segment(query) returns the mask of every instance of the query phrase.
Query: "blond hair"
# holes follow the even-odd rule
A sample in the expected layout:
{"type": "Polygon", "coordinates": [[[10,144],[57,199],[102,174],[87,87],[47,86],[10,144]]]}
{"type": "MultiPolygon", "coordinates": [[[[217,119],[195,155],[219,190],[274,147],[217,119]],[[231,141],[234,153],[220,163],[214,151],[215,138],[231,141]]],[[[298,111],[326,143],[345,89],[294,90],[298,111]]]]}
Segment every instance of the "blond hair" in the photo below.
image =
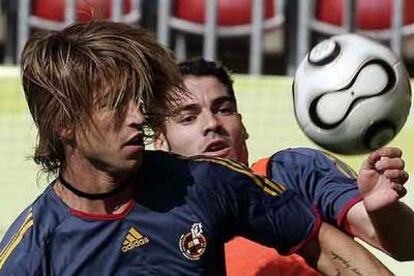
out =
{"type": "Polygon", "coordinates": [[[63,129],[82,126],[91,121],[94,106],[111,108],[122,116],[131,100],[141,103],[151,118],[150,122],[154,124],[162,120],[156,118],[168,115],[173,109],[177,100],[176,91],[182,89],[181,78],[170,53],[158,44],[149,32],[120,23],[97,21],[86,23],[79,23],[57,32],[40,32],[33,35],[28,41],[23,51],[21,64],[23,87],[30,112],[38,129],[38,139],[33,159],[36,163],[41,165],[43,171],[55,174],[64,161],[64,154],[61,133],[63,129]]]}

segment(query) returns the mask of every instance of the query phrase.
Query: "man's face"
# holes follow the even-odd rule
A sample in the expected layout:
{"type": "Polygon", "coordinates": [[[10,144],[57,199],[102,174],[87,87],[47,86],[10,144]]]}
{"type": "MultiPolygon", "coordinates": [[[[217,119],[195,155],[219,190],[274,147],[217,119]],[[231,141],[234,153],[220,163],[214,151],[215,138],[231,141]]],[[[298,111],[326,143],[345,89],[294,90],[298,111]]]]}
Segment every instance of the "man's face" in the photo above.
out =
{"type": "Polygon", "coordinates": [[[115,112],[110,110],[102,109],[95,112],[92,120],[94,124],[85,131],[76,131],[76,141],[75,152],[94,166],[105,171],[117,173],[124,172],[130,172],[139,168],[142,162],[142,158],[144,147],[143,139],[144,135],[143,131],[144,117],[139,110],[137,105],[131,101],[127,108],[124,119],[116,126],[115,112]]]}
{"type": "Polygon", "coordinates": [[[159,136],[155,143],[155,148],[166,150],[187,156],[202,155],[230,158],[247,164],[247,151],[245,142],[247,134],[241,120],[240,114],[238,114],[235,104],[228,95],[226,88],[219,80],[211,76],[198,77],[189,75],[184,78],[184,83],[190,95],[181,104],[176,115],[168,120],[165,125],[165,132],[159,136]]]}

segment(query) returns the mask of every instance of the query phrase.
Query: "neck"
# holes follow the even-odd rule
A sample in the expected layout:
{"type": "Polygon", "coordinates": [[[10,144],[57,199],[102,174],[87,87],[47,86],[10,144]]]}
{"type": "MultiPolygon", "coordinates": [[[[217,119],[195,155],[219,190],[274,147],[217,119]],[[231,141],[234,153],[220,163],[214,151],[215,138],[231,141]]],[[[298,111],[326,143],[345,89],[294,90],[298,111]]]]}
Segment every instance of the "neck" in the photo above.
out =
{"type": "Polygon", "coordinates": [[[101,200],[109,198],[113,195],[115,195],[119,193],[129,185],[130,179],[125,180],[112,190],[107,192],[99,193],[91,193],[85,192],[77,188],[72,184],[65,180],[65,179],[62,174],[59,174],[58,179],[60,184],[61,184],[67,189],[79,197],[91,200],[101,200]]]}
{"type": "Polygon", "coordinates": [[[70,207],[77,210],[90,213],[103,214],[110,214],[119,213],[123,211],[136,190],[135,188],[138,183],[138,172],[135,170],[130,172],[126,171],[118,172],[114,170],[109,170],[102,166],[98,166],[89,161],[84,158],[80,158],[76,155],[68,158],[64,168],[61,168],[58,181],[54,188],[59,197],[70,207]]]}

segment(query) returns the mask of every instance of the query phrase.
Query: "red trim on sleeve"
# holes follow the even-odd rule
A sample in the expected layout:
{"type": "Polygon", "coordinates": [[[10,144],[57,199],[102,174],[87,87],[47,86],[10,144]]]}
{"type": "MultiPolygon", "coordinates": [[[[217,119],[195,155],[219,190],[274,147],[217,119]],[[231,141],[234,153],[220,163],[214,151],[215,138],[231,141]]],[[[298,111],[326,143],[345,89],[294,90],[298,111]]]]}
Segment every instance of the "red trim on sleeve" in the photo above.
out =
{"type": "Polygon", "coordinates": [[[318,233],[319,233],[322,222],[321,216],[316,207],[314,205],[312,209],[312,210],[315,215],[316,219],[315,223],[312,229],[307,237],[301,242],[297,245],[292,248],[288,251],[288,254],[292,254],[297,252],[297,251],[303,247],[311,241],[317,238],[318,233]]]}
{"type": "Polygon", "coordinates": [[[131,200],[128,201],[124,211],[114,214],[100,214],[85,212],[78,210],[70,208],[70,211],[72,215],[85,219],[90,220],[115,220],[122,219],[131,211],[135,204],[135,201],[131,199],[131,200]]]}
{"type": "Polygon", "coordinates": [[[263,176],[267,176],[267,171],[268,165],[270,158],[271,157],[266,157],[268,158],[264,158],[257,161],[251,166],[252,171],[263,176]]]}
{"type": "Polygon", "coordinates": [[[346,216],[348,212],[355,204],[359,202],[363,199],[361,195],[358,195],[352,199],[343,207],[338,216],[337,221],[337,225],[340,229],[345,231],[348,233],[350,233],[350,228],[347,222],[346,217],[346,216]]]}

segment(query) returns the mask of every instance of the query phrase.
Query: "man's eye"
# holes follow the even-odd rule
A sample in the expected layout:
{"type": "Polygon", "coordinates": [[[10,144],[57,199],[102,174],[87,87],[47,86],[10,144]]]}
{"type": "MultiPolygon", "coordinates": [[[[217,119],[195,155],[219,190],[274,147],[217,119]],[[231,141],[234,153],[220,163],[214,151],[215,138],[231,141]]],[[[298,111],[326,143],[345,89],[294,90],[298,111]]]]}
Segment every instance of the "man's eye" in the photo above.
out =
{"type": "Polygon", "coordinates": [[[191,123],[196,120],[197,117],[193,115],[186,115],[188,116],[184,116],[179,119],[179,123],[183,124],[187,124],[191,123]]]}
{"type": "Polygon", "coordinates": [[[218,113],[224,115],[231,115],[235,113],[235,109],[231,107],[222,107],[218,109],[218,113]]]}

